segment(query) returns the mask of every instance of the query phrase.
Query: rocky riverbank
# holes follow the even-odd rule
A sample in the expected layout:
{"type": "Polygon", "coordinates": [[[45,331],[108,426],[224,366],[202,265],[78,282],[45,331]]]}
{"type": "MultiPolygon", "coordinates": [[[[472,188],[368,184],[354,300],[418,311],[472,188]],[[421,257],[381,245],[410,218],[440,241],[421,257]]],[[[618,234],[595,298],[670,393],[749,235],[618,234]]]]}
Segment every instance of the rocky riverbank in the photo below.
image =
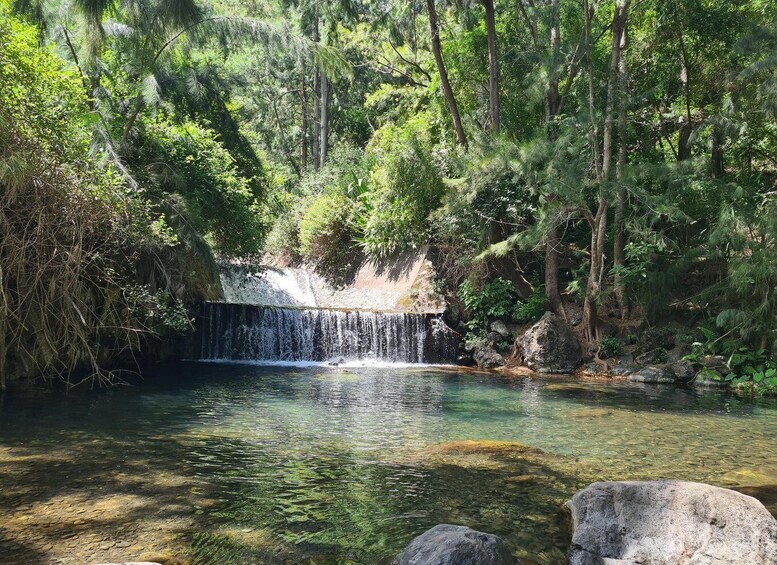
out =
{"type": "Polygon", "coordinates": [[[585,350],[581,340],[573,325],[547,311],[536,324],[522,326],[510,325],[500,320],[493,321],[485,338],[469,337],[464,340],[458,362],[465,365],[470,364],[486,370],[499,370],[514,374],[527,374],[536,373],[619,378],[640,383],[729,388],[737,383],[731,377],[734,370],[731,359],[720,355],[707,355],[695,353],[687,337],[677,334],[676,329],[648,327],[631,333],[622,338],[607,338],[605,347],[600,346],[593,350],[585,350]]]}
{"type": "MultiPolygon", "coordinates": [[[[731,565],[774,565],[777,561],[777,521],[758,500],[735,491],[699,483],[680,481],[623,482],[595,482],[574,495],[564,506],[570,511],[573,531],[568,554],[568,565],[622,564],[677,565],[683,563],[710,565],[725,563],[731,565]]],[[[392,565],[520,565],[519,561],[499,537],[459,525],[441,524],[415,538],[392,565]]]]}

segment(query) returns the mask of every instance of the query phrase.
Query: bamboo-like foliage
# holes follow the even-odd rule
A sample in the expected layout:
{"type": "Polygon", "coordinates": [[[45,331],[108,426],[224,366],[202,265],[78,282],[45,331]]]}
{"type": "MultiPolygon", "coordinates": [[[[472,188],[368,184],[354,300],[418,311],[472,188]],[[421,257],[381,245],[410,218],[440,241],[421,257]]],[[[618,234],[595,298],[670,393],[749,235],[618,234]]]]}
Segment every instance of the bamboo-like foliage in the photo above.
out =
{"type": "Polygon", "coordinates": [[[0,92],[0,385],[4,386],[8,375],[61,375],[69,384],[77,369],[86,369],[95,383],[115,382],[118,373],[101,370],[105,361],[137,350],[144,337],[171,323],[181,329],[189,323],[181,309],[135,277],[135,265],[156,249],[164,249],[164,236],[154,234],[155,226],[147,205],[126,189],[121,175],[111,166],[102,166],[87,157],[88,139],[83,121],[85,104],[78,76],[66,71],[51,53],[37,48],[29,29],[11,20],[0,23],[0,34],[6,39],[0,46],[0,81],[15,87],[0,92]]]}

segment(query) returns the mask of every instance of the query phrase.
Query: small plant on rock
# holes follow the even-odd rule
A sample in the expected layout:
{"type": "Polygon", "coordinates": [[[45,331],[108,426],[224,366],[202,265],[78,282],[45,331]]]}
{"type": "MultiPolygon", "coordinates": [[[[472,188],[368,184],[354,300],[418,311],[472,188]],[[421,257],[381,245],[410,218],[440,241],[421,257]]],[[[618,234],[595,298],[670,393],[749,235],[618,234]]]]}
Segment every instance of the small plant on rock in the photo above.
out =
{"type": "Polygon", "coordinates": [[[620,340],[613,336],[603,336],[599,344],[599,350],[601,357],[606,359],[616,357],[621,354],[622,348],[620,340]]]}

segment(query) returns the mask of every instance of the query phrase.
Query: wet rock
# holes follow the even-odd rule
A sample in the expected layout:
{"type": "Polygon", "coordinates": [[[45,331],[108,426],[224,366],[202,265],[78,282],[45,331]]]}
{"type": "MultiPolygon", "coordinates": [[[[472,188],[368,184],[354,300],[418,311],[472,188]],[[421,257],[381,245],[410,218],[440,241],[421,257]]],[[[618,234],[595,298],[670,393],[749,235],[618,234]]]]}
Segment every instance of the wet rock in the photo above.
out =
{"type": "Polygon", "coordinates": [[[614,365],[610,367],[610,376],[628,376],[638,371],[639,367],[633,364],[629,363],[623,363],[619,361],[619,362],[614,365]]]}
{"type": "Polygon", "coordinates": [[[681,360],[671,365],[671,366],[677,378],[677,381],[683,383],[689,383],[696,377],[697,371],[691,362],[686,360],[681,360]]]}
{"type": "Polygon", "coordinates": [[[345,359],[341,357],[337,357],[339,358],[333,358],[327,361],[327,365],[335,367],[341,365],[339,364],[345,363],[345,359]]]}
{"type": "Polygon", "coordinates": [[[565,505],[571,510],[574,530],[570,552],[570,565],[591,565],[603,563],[669,565],[684,563],[707,565],[730,563],[773,565],[777,562],[777,522],[758,500],[734,491],[698,483],[679,481],[654,481],[650,482],[596,482],[576,494],[565,505]]]}
{"type": "Polygon", "coordinates": [[[446,524],[442,524],[434,527],[412,540],[402,554],[394,561],[392,565],[514,565],[516,561],[502,540],[495,535],[476,531],[468,527],[446,524]]]}
{"type": "Polygon", "coordinates": [[[504,321],[500,320],[497,320],[492,322],[489,326],[489,331],[498,333],[502,338],[507,339],[511,338],[511,333],[504,321]]]}
{"type": "Polygon", "coordinates": [[[490,344],[482,344],[475,347],[472,353],[472,358],[480,369],[493,369],[499,367],[504,366],[506,362],[503,356],[493,349],[490,344]]]}
{"type": "Polygon", "coordinates": [[[695,386],[704,387],[719,387],[724,388],[730,386],[729,382],[723,379],[723,377],[720,373],[708,371],[699,371],[691,383],[695,386]]]}
{"type": "Polygon", "coordinates": [[[518,344],[524,361],[530,368],[536,371],[546,373],[569,373],[579,367],[582,361],[582,352],[580,344],[571,328],[559,317],[547,311],[544,316],[521,337],[518,344]]]}
{"type": "Polygon", "coordinates": [[[642,368],[638,371],[629,375],[629,380],[634,382],[653,383],[675,383],[677,380],[677,376],[672,368],[667,365],[656,365],[642,368]]]}

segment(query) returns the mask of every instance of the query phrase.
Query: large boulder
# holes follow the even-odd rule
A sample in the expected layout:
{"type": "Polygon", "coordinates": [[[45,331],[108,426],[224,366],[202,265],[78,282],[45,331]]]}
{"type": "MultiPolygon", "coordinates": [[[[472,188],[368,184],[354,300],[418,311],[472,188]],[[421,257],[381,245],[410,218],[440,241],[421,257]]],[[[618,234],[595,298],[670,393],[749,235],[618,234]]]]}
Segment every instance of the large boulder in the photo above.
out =
{"type": "Polygon", "coordinates": [[[574,530],[570,552],[570,565],[597,565],[602,564],[635,565],[639,564],[662,565],[719,565],[726,564],[777,565],[777,522],[758,500],[735,491],[703,484],[680,481],[653,481],[649,482],[606,482],[594,483],[576,494],[565,504],[571,510],[574,530]]]}
{"type": "Polygon", "coordinates": [[[442,524],[434,527],[412,540],[402,554],[394,561],[392,565],[514,565],[516,561],[502,540],[495,535],[476,531],[468,527],[446,524],[442,524]]]}
{"type": "Polygon", "coordinates": [[[494,332],[500,335],[504,339],[508,339],[511,337],[511,333],[504,321],[500,320],[494,320],[489,326],[489,331],[494,332]]]}
{"type": "Polygon", "coordinates": [[[550,312],[546,312],[544,316],[521,337],[518,344],[524,361],[528,367],[536,371],[544,373],[569,373],[579,367],[582,361],[582,350],[579,342],[573,331],[561,318],[550,312]]]}

